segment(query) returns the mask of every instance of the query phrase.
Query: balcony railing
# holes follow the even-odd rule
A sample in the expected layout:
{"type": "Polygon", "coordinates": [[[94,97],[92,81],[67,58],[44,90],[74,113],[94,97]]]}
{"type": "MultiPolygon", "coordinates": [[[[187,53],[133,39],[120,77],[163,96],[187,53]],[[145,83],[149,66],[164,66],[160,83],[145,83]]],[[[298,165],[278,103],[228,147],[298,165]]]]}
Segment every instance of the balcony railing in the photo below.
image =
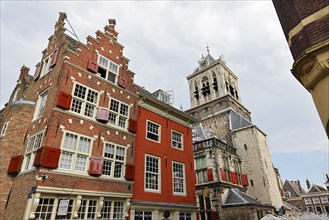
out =
{"type": "Polygon", "coordinates": [[[194,152],[199,151],[206,149],[213,148],[219,148],[230,153],[235,154],[236,154],[236,148],[229,146],[224,142],[214,137],[204,140],[200,141],[198,141],[193,144],[193,148],[194,152]]]}

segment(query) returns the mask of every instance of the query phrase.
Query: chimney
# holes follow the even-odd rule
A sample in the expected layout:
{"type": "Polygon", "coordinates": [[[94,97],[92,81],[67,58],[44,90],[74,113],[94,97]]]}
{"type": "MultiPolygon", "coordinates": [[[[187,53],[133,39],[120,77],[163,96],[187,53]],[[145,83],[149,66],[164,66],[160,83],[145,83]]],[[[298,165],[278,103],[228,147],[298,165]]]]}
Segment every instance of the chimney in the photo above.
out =
{"type": "Polygon", "coordinates": [[[327,173],[326,176],[326,180],[325,184],[328,191],[329,191],[329,177],[327,173]]]}
{"type": "Polygon", "coordinates": [[[302,189],[300,183],[300,181],[298,179],[297,182],[299,189],[300,193],[302,193],[302,189]]]}
{"type": "Polygon", "coordinates": [[[19,85],[23,80],[28,81],[28,73],[30,69],[24,65],[21,67],[20,74],[19,78],[17,82],[19,85]]]}
{"type": "Polygon", "coordinates": [[[306,184],[308,189],[310,189],[311,185],[309,180],[307,178],[306,180],[306,184]]]}

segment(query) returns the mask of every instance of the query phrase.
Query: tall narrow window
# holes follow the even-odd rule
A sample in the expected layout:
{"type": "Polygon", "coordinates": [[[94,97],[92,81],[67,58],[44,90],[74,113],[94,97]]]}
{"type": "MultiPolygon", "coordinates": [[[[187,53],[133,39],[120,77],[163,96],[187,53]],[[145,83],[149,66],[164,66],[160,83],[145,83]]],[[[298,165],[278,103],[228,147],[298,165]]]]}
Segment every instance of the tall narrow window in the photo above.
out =
{"type": "Polygon", "coordinates": [[[124,202],[120,201],[113,201],[104,199],[103,206],[101,212],[101,220],[109,220],[107,219],[119,220],[123,219],[124,207],[124,202]]]}
{"type": "Polygon", "coordinates": [[[0,137],[1,137],[5,136],[7,131],[8,127],[10,121],[8,121],[4,123],[1,130],[0,137]]]}
{"type": "Polygon", "coordinates": [[[104,156],[103,175],[104,175],[115,178],[123,178],[124,176],[124,169],[126,157],[126,148],[121,146],[115,145],[111,143],[105,143],[104,150],[104,156]]]}
{"type": "Polygon", "coordinates": [[[118,71],[120,66],[110,60],[101,55],[99,55],[98,58],[98,75],[107,80],[113,83],[116,83],[117,81],[118,71]]]}
{"type": "Polygon", "coordinates": [[[200,157],[195,159],[195,168],[197,176],[197,181],[198,183],[207,182],[208,180],[207,170],[206,157],[204,156],[205,157],[200,157]]]}
{"type": "Polygon", "coordinates": [[[148,155],[146,155],[145,166],[145,190],[150,191],[159,191],[160,189],[160,158],[148,155]]]}
{"type": "Polygon", "coordinates": [[[176,162],[173,162],[172,166],[173,184],[173,190],[174,194],[184,194],[185,192],[185,173],[184,164],[176,162]]]}
{"type": "Polygon", "coordinates": [[[172,146],[175,148],[179,149],[183,149],[183,134],[175,131],[172,131],[172,146]]]}
{"type": "Polygon", "coordinates": [[[117,127],[127,129],[128,125],[128,121],[129,115],[128,117],[129,111],[129,106],[126,104],[121,102],[114,99],[111,99],[109,109],[110,109],[109,118],[109,124],[113,125],[117,127]]]}
{"type": "Polygon", "coordinates": [[[75,134],[70,133],[66,132],[64,136],[64,140],[62,142],[62,148],[61,146],[62,151],[59,164],[59,168],[67,170],[69,170],[81,172],[86,172],[87,165],[89,160],[92,144],[92,140],[89,138],[75,134]]]}
{"type": "Polygon", "coordinates": [[[35,158],[36,152],[41,146],[43,135],[43,131],[40,132],[29,137],[26,148],[23,164],[23,170],[27,170],[32,168],[33,167],[33,163],[35,158]]]}
{"type": "Polygon", "coordinates": [[[77,214],[78,214],[78,219],[95,219],[96,216],[97,200],[95,200],[83,199],[82,201],[81,199],[81,204],[77,214]]]}
{"type": "Polygon", "coordinates": [[[42,117],[44,113],[45,108],[48,94],[48,90],[44,91],[39,95],[39,96],[36,106],[35,112],[34,119],[38,119],[42,117]]]}
{"type": "Polygon", "coordinates": [[[153,122],[149,121],[147,121],[147,139],[154,140],[152,141],[160,142],[160,129],[161,129],[160,125],[157,124],[153,122]]]}
{"type": "Polygon", "coordinates": [[[76,84],[73,93],[73,97],[71,107],[71,111],[75,112],[82,115],[92,118],[94,118],[96,113],[96,108],[98,101],[98,92],[86,87],[79,84],[76,84]]]}

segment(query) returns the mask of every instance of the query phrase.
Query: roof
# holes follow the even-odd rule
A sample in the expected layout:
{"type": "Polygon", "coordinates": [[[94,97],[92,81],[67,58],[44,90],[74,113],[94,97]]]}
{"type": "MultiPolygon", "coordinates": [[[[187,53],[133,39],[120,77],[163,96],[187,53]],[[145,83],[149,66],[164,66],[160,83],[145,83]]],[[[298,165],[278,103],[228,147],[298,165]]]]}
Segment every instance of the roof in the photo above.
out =
{"type": "Polygon", "coordinates": [[[325,188],[319,185],[313,184],[311,188],[309,189],[308,193],[313,192],[323,192],[327,191],[325,188]]]}
{"type": "Polygon", "coordinates": [[[251,197],[245,193],[237,189],[232,188],[230,189],[229,190],[228,195],[226,200],[222,206],[222,207],[239,206],[251,206],[249,205],[258,206],[268,206],[264,204],[251,197]]]}
{"type": "Polygon", "coordinates": [[[288,184],[297,196],[299,196],[304,193],[306,193],[306,192],[300,185],[299,183],[298,185],[298,181],[292,181],[286,180],[284,184],[283,185],[284,190],[285,188],[285,184],[288,184]]]}

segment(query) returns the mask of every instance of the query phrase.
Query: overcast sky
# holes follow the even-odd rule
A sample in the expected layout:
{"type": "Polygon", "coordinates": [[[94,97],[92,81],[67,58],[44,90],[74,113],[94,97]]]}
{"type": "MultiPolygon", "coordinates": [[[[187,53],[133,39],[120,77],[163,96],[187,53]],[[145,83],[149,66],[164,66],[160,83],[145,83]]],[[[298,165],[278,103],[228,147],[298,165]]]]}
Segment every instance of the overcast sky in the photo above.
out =
{"type": "Polygon", "coordinates": [[[271,1],[188,1],[174,2],[156,1],[132,2],[86,1],[49,1],[45,2],[35,1],[1,1],[1,108],[7,102],[19,76],[20,67],[24,64],[30,68],[30,75],[34,73],[36,64],[41,60],[42,52],[46,47],[60,12],[66,12],[68,19],[81,41],[85,44],[87,35],[95,36],[95,32],[104,28],[110,18],[116,19],[116,29],[119,33],[118,41],[125,46],[123,55],[130,59],[129,68],[136,73],[135,82],[152,92],[158,89],[174,90],[174,106],[178,108],[182,105],[184,110],[190,108],[188,86],[186,78],[196,68],[201,55],[207,53],[205,46],[209,45],[211,55],[216,59],[222,54],[228,66],[239,78],[239,92],[243,105],[251,111],[253,122],[266,133],[274,164],[279,169],[283,181],[287,179],[292,180],[300,179],[303,184],[308,177],[311,182],[324,185],[324,174],[329,171],[328,152],[328,141],[310,94],[290,73],[293,60],[274,8],[271,1]]]}

